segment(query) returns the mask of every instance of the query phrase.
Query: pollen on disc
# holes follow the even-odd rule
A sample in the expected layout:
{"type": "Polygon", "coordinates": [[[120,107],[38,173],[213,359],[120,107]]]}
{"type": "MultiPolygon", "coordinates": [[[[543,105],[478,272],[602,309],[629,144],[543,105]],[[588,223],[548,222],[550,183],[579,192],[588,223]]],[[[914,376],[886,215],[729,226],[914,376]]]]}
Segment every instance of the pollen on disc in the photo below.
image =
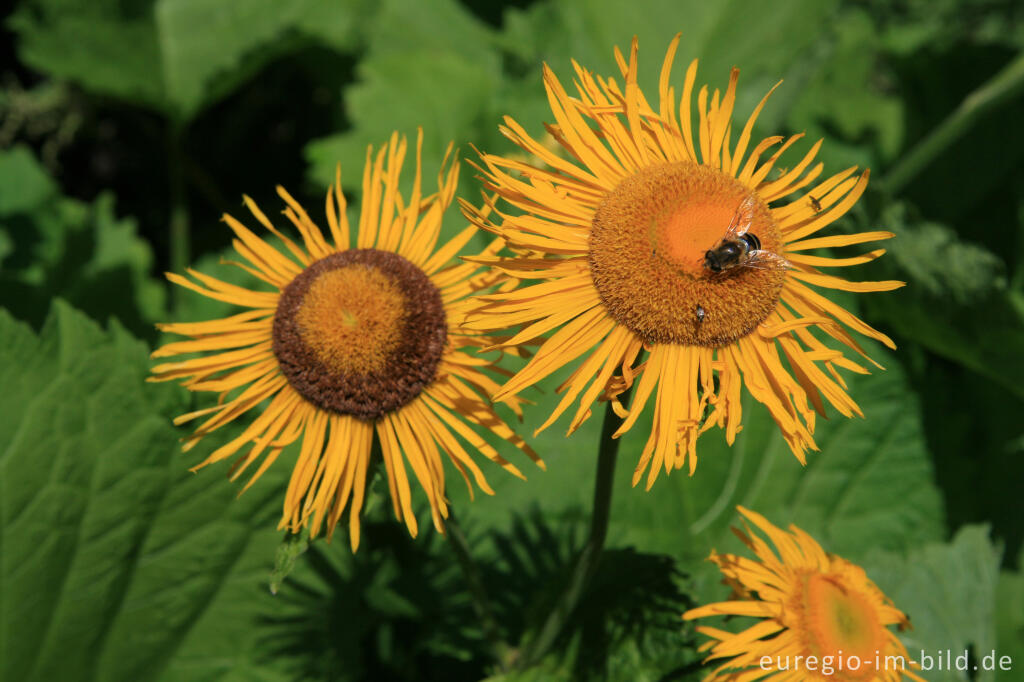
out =
{"type": "MultiPolygon", "coordinates": [[[[724,273],[714,274],[704,266],[704,254],[724,237],[742,203],[753,194],[747,186],[716,169],[686,162],[650,165],[624,180],[602,201],[593,218],[588,257],[594,284],[610,316],[647,342],[721,347],[751,333],[775,308],[786,276],[781,269],[734,268],[724,273]],[[696,314],[698,305],[705,315],[696,314]]],[[[783,238],[766,204],[754,195],[756,200],[749,232],[757,235],[764,249],[782,253],[783,238]]]]}
{"type": "Polygon", "coordinates": [[[862,594],[856,586],[847,584],[842,576],[828,576],[816,574],[805,578],[804,588],[793,604],[793,615],[800,617],[811,647],[823,653],[835,653],[839,651],[870,661],[877,651],[885,648],[886,630],[879,622],[881,618],[869,595],[862,594]]]}
{"type": "Polygon", "coordinates": [[[365,373],[379,371],[399,344],[406,302],[398,285],[375,268],[363,264],[327,271],[312,282],[304,295],[297,314],[297,321],[303,339],[325,366],[339,372],[365,373]]]}
{"type": "Polygon", "coordinates": [[[370,249],[353,249],[330,255],[310,265],[282,290],[273,324],[273,350],[281,370],[291,386],[306,399],[324,410],[373,421],[413,400],[434,380],[447,340],[447,319],[439,289],[419,267],[393,252],[370,249]]]}
{"type": "Polygon", "coordinates": [[[680,202],[667,216],[661,217],[656,222],[656,241],[655,252],[676,265],[678,269],[695,277],[703,275],[705,255],[722,237],[726,230],[721,227],[731,225],[737,206],[721,200],[713,201],[694,200],[680,202]]]}

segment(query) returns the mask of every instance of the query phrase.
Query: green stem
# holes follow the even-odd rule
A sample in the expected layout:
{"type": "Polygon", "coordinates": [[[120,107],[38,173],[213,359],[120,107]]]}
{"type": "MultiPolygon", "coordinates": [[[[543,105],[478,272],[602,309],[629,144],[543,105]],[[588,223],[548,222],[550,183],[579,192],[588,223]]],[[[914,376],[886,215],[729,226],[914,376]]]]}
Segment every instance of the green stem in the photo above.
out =
{"type": "Polygon", "coordinates": [[[982,116],[1015,96],[1024,86],[1024,51],[980,87],[969,94],[953,112],[910,151],[884,178],[883,185],[891,194],[896,194],[934,161],[941,153],[969,130],[982,116]]]}
{"type": "MultiPolygon", "coordinates": [[[[170,205],[169,230],[169,258],[171,271],[180,274],[188,267],[190,258],[190,240],[189,219],[185,181],[183,152],[181,147],[182,127],[173,122],[168,136],[167,147],[170,205]]],[[[176,308],[181,300],[179,287],[172,287],[172,308],[176,308]]]]}
{"type": "MultiPolygon", "coordinates": [[[[520,667],[525,668],[540,661],[561,634],[576,608],[583,592],[595,573],[606,540],[612,497],[615,464],[620,440],[612,437],[622,421],[614,412],[610,401],[606,406],[599,449],[590,530],[588,538],[577,559],[565,590],[551,611],[535,638],[525,646],[520,662],[520,667]]],[[[620,395],[620,401],[628,400],[628,391],[620,395]]]]}
{"type": "Polygon", "coordinates": [[[469,588],[474,610],[481,624],[482,631],[490,646],[492,654],[502,671],[507,669],[511,648],[502,638],[498,624],[490,605],[479,570],[471,555],[467,538],[457,520],[453,509],[449,508],[449,515],[445,523],[445,536],[455,555],[469,588]]]}

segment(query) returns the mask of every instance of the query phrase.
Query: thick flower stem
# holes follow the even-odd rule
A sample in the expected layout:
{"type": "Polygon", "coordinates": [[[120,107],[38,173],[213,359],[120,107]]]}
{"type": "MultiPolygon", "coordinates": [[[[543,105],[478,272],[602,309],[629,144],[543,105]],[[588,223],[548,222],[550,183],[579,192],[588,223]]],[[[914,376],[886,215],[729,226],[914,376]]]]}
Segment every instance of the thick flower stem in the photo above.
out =
{"type": "Polygon", "coordinates": [[[953,112],[921,141],[888,173],[883,182],[885,189],[895,195],[933,162],[936,157],[968,131],[984,115],[1015,96],[1024,86],[1024,51],[980,87],[969,94],[953,112]]]}
{"type": "Polygon", "coordinates": [[[484,587],[478,568],[471,555],[467,539],[457,520],[453,509],[449,508],[449,515],[445,523],[445,536],[456,557],[469,589],[474,610],[481,624],[482,631],[489,644],[493,656],[502,671],[506,669],[511,648],[503,639],[484,587]]]}
{"type": "MultiPolygon", "coordinates": [[[[620,440],[612,437],[622,421],[614,412],[610,401],[606,406],[599,449],[590,530],[587,541],[578,557],[565,589],[535,637],[525,646],[518,664],[524,668],[539,662],[552,646],[567,624],[576,608],[582,594],[596,571],[606,538],[611,506],[615,465],[620,440]]],[[[620,401],[628,401],[628,390],[619,396],[620,401]]]]}
{"type": "MultiPolygon", "coordinates": [[[[168,237],[170,270],[175,273],[182,274],[189,263],[190,255],[190,239],[189,218],[185,183],[182,144],[182,128],[178,123],[172,123],[167,138],[167,152],[170,202],[169,231],[168,237]]],[[[172,289],[172,304],[175,308],[181,299],[178,286],[172,289]]]]}

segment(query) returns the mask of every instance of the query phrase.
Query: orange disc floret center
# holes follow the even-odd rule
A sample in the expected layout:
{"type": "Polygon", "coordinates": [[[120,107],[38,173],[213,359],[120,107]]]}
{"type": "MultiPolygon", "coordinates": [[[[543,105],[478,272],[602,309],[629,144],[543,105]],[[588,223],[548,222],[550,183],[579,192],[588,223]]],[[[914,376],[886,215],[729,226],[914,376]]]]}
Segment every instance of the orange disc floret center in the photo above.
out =
{"type": "Polygon", "coordinates": [[[282,373],[300,395],[324,410],[372,421],[411,402],[434,379],[447,342],[446,314],[439,289],[421,269],[396,253],[371,249],[354,249],[335,253],[311,264],[282,290],[273,324],[273,350],[282,373]]]}
{"type": "Polygon", "coordinates": [[[884,655],[887,645],[887,633],[873,599],[843,578],[842,574],[815,574],[804,576],[802,593],[797,598],[809,653],[820,657],[831,656],[836,661],[840,655],[847,661],[855,658],[860,664],[855,670],[852,664],[847,666],[841,679],[872,679],[875,675],[875,661],[879,655],[884,655]]]}
{"type": "MultiPolygon", "coordinates": [[[[720,170],[687,162],[659,163],[636,172],[610,192],[595,213],[591,231],[589,259],[595,286],[611,316],[649,343],[669,343],[715,347],[726,345],[752,332],[775,309],[784,281],[784,269],[739,265],[717,273],[705,267],[705,254],[719,245],[744,201],[751,196],[751,190],[720,170]]],[[[762,249],[782,254],[782,236],[765,203],[756,198],[748,232],[756,236],[762,249]]]]}
{"type": "Polygon", "coordinates": [[[691,200],[681,202],[665,217],[656,221],[652,226],[655,232],[654,251],[674,265],[682,272],[696,278],[703,277],[705,255],[709,248],[720,240],[736,211],[736,206],[732,202],[691,200]]]}
{"type": "Polygon", "coordinates": [[[377,269],[364,265],[352,265],[323,273],[310,285],[303,298],[296,316],[302,338],[324,365],[334,371],[365,373],[379,371],[399,344],[406,302],[398,286],[377,269]]]}

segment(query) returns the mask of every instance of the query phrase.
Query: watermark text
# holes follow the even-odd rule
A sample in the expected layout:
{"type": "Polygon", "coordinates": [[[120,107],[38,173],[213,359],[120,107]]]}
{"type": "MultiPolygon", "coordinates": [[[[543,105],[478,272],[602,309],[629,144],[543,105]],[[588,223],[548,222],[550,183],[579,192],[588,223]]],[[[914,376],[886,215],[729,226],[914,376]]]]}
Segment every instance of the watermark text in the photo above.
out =
{"type": "Polygon", "coordinates": [[[844,672],[857,672],[861,670],[890,671],[905,671],[909,669],[921,671],[1008,671],[1012,669],[1012,658],[1007,655],[999,655],[993,650],[978,658],[966,650],[957,651],[947,649],[929,651],[921,650],[919,659],[913,660],[901,655],[885,654],[877,650],[872,658],[854,654],[845,654],[841,649],[835,655],[793,655],[761,656],[759,666],[762,670],[779,672],[803,670],[829,676],[844,672]]]}

